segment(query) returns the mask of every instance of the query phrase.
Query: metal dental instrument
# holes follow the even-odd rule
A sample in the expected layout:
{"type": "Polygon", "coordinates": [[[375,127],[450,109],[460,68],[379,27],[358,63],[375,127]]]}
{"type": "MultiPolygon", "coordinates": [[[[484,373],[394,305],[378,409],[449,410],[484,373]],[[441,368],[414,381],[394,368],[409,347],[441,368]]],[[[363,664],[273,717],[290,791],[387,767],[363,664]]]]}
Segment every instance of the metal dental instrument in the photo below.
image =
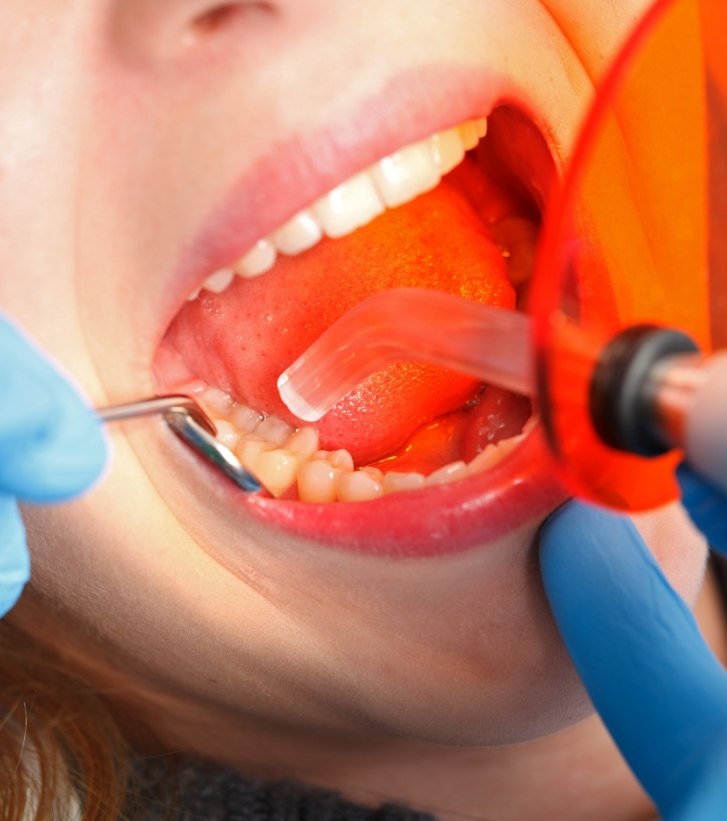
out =
{"type": "Polygon", "coordinates": [[[178,437],[215,467],[221,471],[245,492],[256,492],[262,489],[260,482],[243,466],[229,449],[215,438],[216,429],[214,424],[201,407],[192,397],[185,395],[167,395],[95,409],[99,419],[106,423],[158,415],[162,416],[167,424],[178,437]]]}

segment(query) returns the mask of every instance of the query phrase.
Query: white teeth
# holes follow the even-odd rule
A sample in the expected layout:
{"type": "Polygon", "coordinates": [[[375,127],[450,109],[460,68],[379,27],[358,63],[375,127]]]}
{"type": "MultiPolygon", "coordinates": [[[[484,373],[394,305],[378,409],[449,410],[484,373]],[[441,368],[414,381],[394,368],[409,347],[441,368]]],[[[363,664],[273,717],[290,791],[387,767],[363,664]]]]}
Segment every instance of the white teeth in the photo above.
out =
{"type": "Polygon", "coordinates": [[[383,482],[384,491],[388,493],[409,490],[419,489],[425,485],[425,478],[422,474],[413,472],[407,473],[391,471],[385,474],[383,482]]]}
{"type": "Polygon", "coordinates": [[[227,418],[233,408],[234,403],[230,395],[221,389],[215,388],[206,388],[204,392],[204,397],[205,409],[213,416],[217,418],[227,418]]]}
{"type": "Polygon", "coordinates": [[[369,174],[365,172],[353,177],[316,202],[313,207],[313,211],[320,223],[326,236],[336,238],[349,234],[355,229],[368,223],[385,210],[385,206],[379,196],[369,174]]]}
{"type": "Polygon", "coordinates": [[[457,166],[463,160],[465,153],[463,142],[457,129],[451,129],[439,133],[430,138],[430,147],[434,160],[437,164],[441,175],[443,176],[457,166]]]}
{"type": "Polygon", "coordinates": [[[314,453],[318,451],[319,443],[319,437],[317,431],[311,427],[303,427],[292,433],[285,443],[285,448],[306,458],[310,458],[314,453]]]}
{"type": "Polygon", "coordinates": [[[257,461],[261,453],[274,450],[274,445],[251,436],[243,436],[235,449],[236,456],[243,466],[254,473],[256,469],[257,461]]]}
{"type": "Polygon", "coordinates": [[[279,496],[286,492],[295,483],[299,467],[302,460],[301,456],[282,449],[260,452],[251,469],[259,480],[269,491],[273,496],[279,496]]]}
{"type": "Polygon", "coordinates": [[[231,283],[234,277],[234,271],[230,269],[223,269],[207,277],[202,286],[203,289],[215,293],[220,293],[226,289],[231,283]]]}
{"type": "Polygon", "coordinates": [[[338,480],[338,500],[344,502],[365,501],[381,497],[384,493],[382,484],[367,473],[362,471],[342,472],[338,480]]]}
{"type": "Polygon", "coordinates": [[[330,452],[324,452],[324,457],[333,467],[347,471],[352,471],[354,468],[354,463],[351,454],[345,448],[330,452]]]}
{"type": "Polygon", "coordinates": [[[270,239],[260,239],[234,267],[235,272],[244,278],[252,278],[260,275],[271,269],[275,264],[277,257],[277,252],[276,247],[270,239]]]}
{"type": "Polygon", "coordinates": [[[201,383],[194,383],[190,389],[213,420],[217,430],[217,438],[234,452],[241,463],[257,476],[270,493],[277,497],[290,494],[294,498],[311,503],[348,502],[376,499],[386,494],[451,483],[492,468],[505,458],[535,426],[534,418],[527,422],[521,434],[490,444],[468,464],[463,461],[456,461],[439,468],[426,477],[422,473],[390,471],[385,474],[380,467],[366,466],[356,469],[351,453],[346,448],[333,451],[319,450],[319,435],[313,427],[305,427],[295,430],[275,415],[264,416],[244,405],[235,402],[227,392],[201,383]]]}
{"type": "Polygon", "coordinates": [[[324,460],[317,459],[305,462],[300,467],[297,478],[298,484],[298,495],[300,500],[315,503],[329,503],[337,501],[337,489],[338,481],[341,471],[324,460]]]}
{"type": "Polygon", "coordinates": [[[477,146],[479,138],[478,128],[474,121],[469,121],[457,127],[459,131],[465,150],[470,150],[477,146]]]}
{"type": "Polygon", "coordinates": [[[217,430],[216,438],[231,450],[234,450],[238,444],[243,433],[236,428],[232,423],[224,419],[212,418],[217,430]]]}
{"type": "MultiPolygon", "coordinates": [[[[217,271],[206,279],[202,288],[218,294],[230,284],[233,272],[243,278],[258,277],[274,267],[279,253],[291,256],[304,252],[319,242],[323,236],[339,238],[369,223],[386,209],[401,205],[436,187],[443,176],[461,163],[467,151],[475,147],[487,131],[487,119],[480,118],[437,133],[427,139],[400,149],[347,180],[294,216],[269,236],[260,240],[228,270],[217,271]]],[[[192,301],[200,293],[198,289],[187,297],[192,301]]]]}
{"type": "Polygon", "coordinates": [[[230,417],[232,424],[244,431],[250,433],[254,431],[260,422],[264,419],[263,415],[245,405],[236,405],[232,411],[230,417]]]}
{"type": "Polygon", "coordinates": [[[394,207],[404,204],[420,194],[435,188],[439,183],[441,176],[428,142],[423,142],[403,149],[381,160],[372,170],[372,176],[377,187],[387,206],[394,207]]]}
{"type": "Polygon", "coordinates": [[[430,474],[426,479],[426,484],[430,486],[448,483],[469,475],[469,471],[465,462],[461,461],[457,461],[444,466],[430,474]]]}
{"type": "Polygon", "coordinates": [[[292,218],[273,234],[273,241],[278,251],[288,255],[295,255],[313,246],[319,242],[322,236],[321,226],[310,211],[304,210],[292,218]]]}
{"type": "Polygon", "coordinates": [[[294,431],[290,426],[278,417],[271,415],[258,424],[255,430],[255,435],[278,447],[282,446],[294,431]]]}

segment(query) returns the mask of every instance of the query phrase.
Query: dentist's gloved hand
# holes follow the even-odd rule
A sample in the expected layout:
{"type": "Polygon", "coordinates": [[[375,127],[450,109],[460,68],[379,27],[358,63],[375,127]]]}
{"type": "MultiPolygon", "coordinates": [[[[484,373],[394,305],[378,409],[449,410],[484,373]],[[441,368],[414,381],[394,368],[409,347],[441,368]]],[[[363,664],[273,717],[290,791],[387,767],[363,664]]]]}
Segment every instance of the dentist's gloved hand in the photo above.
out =
{"type": "MultiPolygon", "coordinates": [[[[724,821],[727,817],[727,674],[700,636],[692,614],[667,581],[629,519],[573,501],[555,513],[545,525],[541,538],[541,569],[548,598],[564,641],[594,705],[632,769],[667,821],[724,821]]],[[[727,501],[687,469],[680,470],[686,500],[696,521],[707,526],[714,538],[727,533],[727,501]]]]}
{"type": "Polygon", "coordinates": [[[4,615],[15,603],[28,579],[30,570],[24,530],[16,502],[49,502],[67,499],[83,491],[99,476],[105,461],[105,446],[100,425],[75,392],[42,355],[6,318],[0,315],[0,616],[4,615]]]}

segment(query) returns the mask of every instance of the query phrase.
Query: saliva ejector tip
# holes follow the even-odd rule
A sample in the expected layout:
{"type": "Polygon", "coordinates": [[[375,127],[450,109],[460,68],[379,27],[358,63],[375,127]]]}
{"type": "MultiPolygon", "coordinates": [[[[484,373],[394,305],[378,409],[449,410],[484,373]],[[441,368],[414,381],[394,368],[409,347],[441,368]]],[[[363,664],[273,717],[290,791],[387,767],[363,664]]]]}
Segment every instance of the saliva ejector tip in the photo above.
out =
{"type": "Polygon", "coordinates": [[[306,422],[316,422],[365,378],[396,361],[417,361],[441,365],[524,395],[532,395],[533,379],[531,371],[530,322],[526,314],[470,301],[457,295],[424,289],[402,288],[377,293],[354,307],[336,322],[297,360],[279,377],[277,385],[282,400],[292,413],[306,422]]]}

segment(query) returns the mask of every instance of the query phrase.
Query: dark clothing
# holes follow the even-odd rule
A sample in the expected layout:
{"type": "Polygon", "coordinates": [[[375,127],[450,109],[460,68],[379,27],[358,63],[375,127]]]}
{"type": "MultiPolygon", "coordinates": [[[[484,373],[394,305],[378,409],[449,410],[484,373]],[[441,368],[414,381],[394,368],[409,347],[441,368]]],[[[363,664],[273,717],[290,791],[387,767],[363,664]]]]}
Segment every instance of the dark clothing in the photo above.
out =
{"type": "Polygon", "coordinates": [[[144,808],[130,807],[127,811],[127,817],[136,821],[235,821],[435,821],[434,816],[387,803],[373,809],[346,801],[339,794],[290,782],[269,782],[246,778],[232,771],[211,765],[194,762],[182,766],[173,778],[165,765],[156,758],[155,762],[138,762],[137,775],[142,788],[141,803],[144,808]]]}

